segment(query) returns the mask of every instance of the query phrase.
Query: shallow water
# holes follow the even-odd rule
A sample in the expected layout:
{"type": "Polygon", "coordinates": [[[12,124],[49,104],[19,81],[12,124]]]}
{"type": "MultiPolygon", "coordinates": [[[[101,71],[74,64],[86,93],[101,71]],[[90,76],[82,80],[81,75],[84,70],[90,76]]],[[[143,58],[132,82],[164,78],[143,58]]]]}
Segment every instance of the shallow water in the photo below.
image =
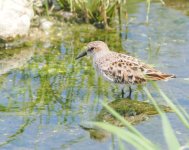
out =
{"type": "MultiPolygon", "coordinates": [[[[189,17],[185,15],[180,11],[168,7],[164,7],[158,3],[151,3],[151,11],[149,15],[149,24],[145,24],[146,6],[144,2],[139,2],[128,5],[129,17],[129,24],[123,20],[121,30],[121,37],[114,31],[105,31],[99,30],[87,25],[65,25],[55,28],[56,35],[48,38],[43,42],[38,42],[29,48],[22,48],[14,52],[10,50],[6,53],[1,53],[0,80],[0,93],[1,97],[0,106],[0,144],[3,149],[103,149],[117,149],[116,138],[113,137],[101,142],[91,139],[89,133],[83,130],[79,125],[81,122],[91,120],[99,113],[102,107],[100,101],[107,100],[112,101],[120,97],[120,90],[115,86],[108,83],[97,77],[91,65],[91,60],[87,58],[77,61],[73,58],[81,51],[81,47],[90,41],[97,40],[102,40],[107,42],[111,49],[122,52],[126,52],[143,60],[148,63],[152,64],[162,71],[175,74],[179,78],[165,82],[157,82],[160,87],[173,101],[173,102],[182,106],[189,112],[188,108],[189,104],[188,97],[189,81],[184,78],[188,78],[189,70],[189,29],[189,17]]],[[[145,136],[151,139],[162,148],[167,149],[162,133],[160,116],[156,116],[136,126],[145,136]]],[[[185,143],[188,139],[189,134],[188,130],[184,128],[174,113],[170,113],[168,116],[181,143],[185,143]]],[[[155,96],[158,103],[163,103],[162,99],[156,95],[156,91],[151,89],[151,93],[155,96]]],[[[136,91],[135,97],[141,100],[145,99],[139,92],[138,96],[136,91]]]]}

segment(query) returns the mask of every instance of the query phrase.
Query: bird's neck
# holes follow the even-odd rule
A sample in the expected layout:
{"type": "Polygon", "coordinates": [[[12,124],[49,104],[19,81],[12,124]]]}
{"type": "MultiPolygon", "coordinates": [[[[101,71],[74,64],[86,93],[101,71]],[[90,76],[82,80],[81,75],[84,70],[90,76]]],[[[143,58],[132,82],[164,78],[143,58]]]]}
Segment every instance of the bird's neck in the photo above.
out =
{"type": "Polygon", "coordinates": [[[97,60],[109,54],[110,53],[112,52],[109,50],[102,50],[104,51],[100,51],[93,56],[93,60],[97,60]]]}

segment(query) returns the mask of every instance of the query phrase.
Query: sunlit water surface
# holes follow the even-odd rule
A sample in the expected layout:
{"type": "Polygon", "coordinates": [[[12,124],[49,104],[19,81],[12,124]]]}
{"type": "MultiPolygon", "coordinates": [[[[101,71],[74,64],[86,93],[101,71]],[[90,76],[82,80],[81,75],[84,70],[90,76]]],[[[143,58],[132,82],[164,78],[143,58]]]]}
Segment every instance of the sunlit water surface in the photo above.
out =
{"type": "MultiPolygon", "coordinates": [[[[112,49],[122,52],[126,52],[143,60],[148,63],[152,64],[164,72],[176,74],[178,78],[167,82],[159,82],[158,84],[163,91],[168,95],[173,102],[182,106],[189,112],[188,108],[189,104],[188,97],[189,81],[185,80],[189,75],[189,17],[184,15],[182,12],[162,6],[158,3],[151,3],[151,11],[149,15],[149,25],[145,24],[146,5],[143,3],[135,3],[128,7],[128,11],[133,7],[135,11],[129,14],[129,25],[123,20],[121,40],[118,33],[113,33],[109,32],[105,33],[102,31],[94,29],[85,29],[79,30],[80,28],[66,31],[60,37],[60,39],[51,39],[43,43],[39,43],[28,49],[20,48],[17,54],[13,49],[6,59],[1,58],[1,72],[3,73],[0,78],[0,93],[1,97],[0,106],[0,144],[3,149],[73,149],[81,150],[86,149],[117,149],[117,140],[113,137],[101,142],[91,139],[89,133],[79,126],[80,122],[93,120],[102,108],[101,101],[106,100],[112,101],[120,97],[120,89],[104,81],[96,75],[93,69],[89,57],[75,62],[75,56],[80,52],[79,48],[83,46],[88,42],[94,40],[103,40],[107,42],[112,49]],[[67,34],[70,34],[69,38],[67,34]]],[[[164,149],[167,149],[161,126],[161,120],[159,116],[155,116],[147,121],[135,126],[140,131],[147,137],[164,149]]],[[[176,134],[182,144],[188,140],[189,134],[188,130],[184,128],[174,113],[169,113],[168,116],[176,134]]],[[[159,103],[163,103],[162,99],[158,97],[155,90],[150,90],[159,103]]],[[[139,93],[138,99],[143,100],[142,94],[139,93]]]]}

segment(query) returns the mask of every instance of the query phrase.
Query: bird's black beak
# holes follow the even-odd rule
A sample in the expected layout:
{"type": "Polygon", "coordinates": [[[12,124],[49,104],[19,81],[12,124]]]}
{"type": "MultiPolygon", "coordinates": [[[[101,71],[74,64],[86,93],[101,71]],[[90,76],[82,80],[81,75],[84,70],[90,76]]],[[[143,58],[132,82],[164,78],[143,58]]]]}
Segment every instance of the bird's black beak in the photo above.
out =
{"type": "Polygon", "coordinates": [[[87,55],[87,51],[84,51],[78,55],[75,59],[78,59],[87,55]]]}

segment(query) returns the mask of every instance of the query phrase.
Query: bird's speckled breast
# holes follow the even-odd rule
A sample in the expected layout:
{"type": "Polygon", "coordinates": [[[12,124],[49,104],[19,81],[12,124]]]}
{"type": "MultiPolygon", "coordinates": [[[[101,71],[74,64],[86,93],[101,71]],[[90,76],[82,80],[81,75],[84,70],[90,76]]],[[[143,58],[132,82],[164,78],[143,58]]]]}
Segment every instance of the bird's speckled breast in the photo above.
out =
{"type": "Polygon", "coordinates": [[[93,58],[93,65],[95,69],[100,76],[101,74],[103,78],[108,81],[113,82],[114,82],[114,79],[110,77],[107,76],[104,71],[108,69],[110,66],[110,64],[114,62],[116,60],[111,58],[114,57],[116,57],[115,53],[113,52],[110,53],[106,53],[108,54],[102,56],[101,54],[101,56],[97,56],[93,58]]]}

